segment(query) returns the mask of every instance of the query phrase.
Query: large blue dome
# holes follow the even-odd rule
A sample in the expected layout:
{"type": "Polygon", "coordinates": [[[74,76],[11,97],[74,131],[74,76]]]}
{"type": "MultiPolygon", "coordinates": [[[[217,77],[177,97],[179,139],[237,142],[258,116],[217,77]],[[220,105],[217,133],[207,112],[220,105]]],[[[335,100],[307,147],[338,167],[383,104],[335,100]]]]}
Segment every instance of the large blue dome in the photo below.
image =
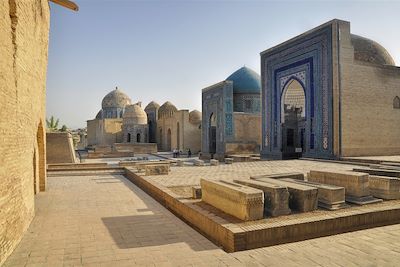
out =
{"type": "Polygon", "coordinates": [[[242,67],[229,76],[226,80],[234,82],[233,83],[233,93],[249,94],[259,94],[261,90],[261,82],[260,75],[251,69],[246,67],[242,67]]]}

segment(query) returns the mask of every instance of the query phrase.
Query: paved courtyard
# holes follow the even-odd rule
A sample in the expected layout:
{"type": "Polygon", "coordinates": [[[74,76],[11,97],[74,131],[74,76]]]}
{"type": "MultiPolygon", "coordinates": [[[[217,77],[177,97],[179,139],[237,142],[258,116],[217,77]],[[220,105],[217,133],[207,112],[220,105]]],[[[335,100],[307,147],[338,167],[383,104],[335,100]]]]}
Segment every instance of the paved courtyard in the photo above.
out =
{"type": "MultiPolygon", "coordinates": [[[[6,262],[4,266],[189,266],[398,266],[400,262],[400,225],[388,226],[288,244],[233,253],[228,254],[180,220],[142,191],[120,175],[97,175],[93,176],[48,177],[48,191],[38,194],[36,200],[36,216],[21,242],[6,262]]],[[[306,169],[320,163],[301,161],[287,161],[283,162],[269,162],[271,171],[279,170],[283,172],[293,170],[293,165],[306,169]]],[[[178,179],[181,185],[184,174],[195,173],[200,169],[213,167],[173,167],[173,174],[181,173],[181,178],[171,177],[171,183],[176,184],[178,179]]],[[[235,169],[235,176],[244,173],[244,163],[238,163],[226,167],[235,169]]],[[[249,163],[255,173],[261,171],[256,168],[261,163],[249,163]]],[[[198,177],[188,176],[188,184],[196,183],[198,177]]],[[[349,165],[334,166],[328,164],[327,168],[348,168],[349,165]]],[[[218,175],[225,173],[224,166],[219,166],[218,175]]],[[[216,168],[208,174],[215,173],[216,168]]]]}

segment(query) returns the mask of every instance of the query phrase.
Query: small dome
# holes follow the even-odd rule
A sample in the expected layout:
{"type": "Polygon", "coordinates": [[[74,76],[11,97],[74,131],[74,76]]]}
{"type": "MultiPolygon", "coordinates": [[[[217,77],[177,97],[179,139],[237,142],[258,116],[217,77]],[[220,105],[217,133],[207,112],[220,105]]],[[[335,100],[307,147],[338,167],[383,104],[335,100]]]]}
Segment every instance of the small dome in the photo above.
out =
{"type": "Polygon", "coordinates": [[[112,91],[105,96],[102,101],[102,108],[123,108],[127,105],[130,105],[131,103],[131,99],[123,92],[116,87],[116,89],[112,91]]]}
{"type": "Polygon", "coordinates": [[[351,34],[351,41],[354,48],[354,58],[357,60],[371,63],[375,64],[386,65],[396,65],[393,59],[386,49],[378,43],[374,41],[357,35],[351,34]]]}
{"type": "Polygon", "coordinates": [[[197,110],[194,110],[189,113],[189,122],[193,124],[200,124],[202,120],[202,114],[201,112],[197,110]]]}
{"type": "Polygon", "coordinates": [[[102,119],[102,110],[99,110],[99,111],[96,116],[95,118],[98,119],[102,119]]]}
{"type": "Polygon", "coordinates": [[[152,101],[145,107],[145,111],[150,110],[159,109],[160,107],[160,105],[154,101],[152,101]]]}
{"type": "Polygon", "coordinates": [[[167,101],[159,108],[158,113],[158,117],[160,118],[172,116],[174,113],[178,111],[177,109],[171,102],[167,101]]]}
{"type": "Polygon", "coordinates": [[[233,83],[233,93],[250,94],[260,94],[261,88],[261,80],[260,75],[251,69],[246,67],[242,67],[229,76],[226,80],[228,81],[232,81],[233,83]]]}
{"type": "Polygon", "coordinates": [[[123,115],[123,124],[147,124],[147,115],[145,111],[137,104],[132,104],[134,105],[128,105],[125,107],[125,111],[123,115]]]}

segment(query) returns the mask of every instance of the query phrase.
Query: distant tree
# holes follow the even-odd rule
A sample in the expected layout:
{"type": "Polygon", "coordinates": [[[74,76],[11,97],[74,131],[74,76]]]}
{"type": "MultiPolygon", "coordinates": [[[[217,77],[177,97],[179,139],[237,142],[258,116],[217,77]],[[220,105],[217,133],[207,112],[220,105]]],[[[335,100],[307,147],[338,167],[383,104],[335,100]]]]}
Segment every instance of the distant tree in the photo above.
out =
{"type": "Polygon", "coordinates": [[[60,129],[61,132],[66,132],[67,130],[67,126],[65,125],[63,125],[60,129]]]}
{"type": "Polygon", "coordinates": [[[55,119],[54,116],[51,116],[50,119],[46,119],[47,129],[50,131],[57,131],[58,126],[59,122],[59,119],[55,119]]]}

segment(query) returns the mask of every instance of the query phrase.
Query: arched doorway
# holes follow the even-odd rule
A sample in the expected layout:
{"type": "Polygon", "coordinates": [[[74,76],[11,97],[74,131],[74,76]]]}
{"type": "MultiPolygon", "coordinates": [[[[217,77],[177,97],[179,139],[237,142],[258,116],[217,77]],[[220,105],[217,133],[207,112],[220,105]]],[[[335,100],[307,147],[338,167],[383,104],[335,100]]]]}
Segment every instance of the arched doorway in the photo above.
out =
{"type": "Polygon", "coordinates": [[[131,135],[129,132],[127,135],[127,142],[130,143],[131,141],[131,135]]]}
{"type": "Polygon", "coordinates": [[[33,182],[34,194],[37,194],[38,192],[38,187],[39,181],[37,181],[38,177],[37,170],[37,162],[36,153],[37,155],[36,149],[34,149],[33,154],[33,182]]]}
{"type": "Polygon", "coordinates": [[[178,121],[177,123],[177,149],[180,150],[180,130],[179,126],[180,126],[178,121]]]}
{"type": "Polygon", "coordinates": [[[282,93],[281,114],[282,146],[283,158],[300,158],[306,147],[305,143],[306,139],[305,137],[306,119],[306,101],[304,87],[299,81],[293,78],[286,85],[282,93]]]}
{"type": "Polygon", "coordinates": [[[136,140],[137,143],[140,143],[141,141],[141,134],[139,133],[137,133],[136,140]]]}
{"type": "Polygon", "coordinates": [[[153,123],[150,119],[148,122],[149,132],[149,143],[155,143],[156,141],[154,137],[155,132],[153,128],[153,123]]]}
{"type": "Polygon", "coordinates": [[[167,151],[171,151],[172,150],[171,145],[171,129],[168,129],[167,134],[167,138],[166,149],[167,151]]]}
{"type": "Polygon", "coordinates": [[[39,190],[41,191],[45,191],[46,187],[46,162],[45,141],[45,130],[44,130],[42,121],[39,122],[36,138],[37,136],[37,145],[38,149],[37,158],[36,157],[34,161],[38,163],[38,167],[36,172],[38,173],[39,181],[39,190]]]}
{"type": "Polygon", "coordinates": [[[212,158],[215,153],[216,153],[216,127],[217,125],[216,120],[216,116],[213,112],[210,116],[209,121],[209,151],[211,155],[212,158]]]}

